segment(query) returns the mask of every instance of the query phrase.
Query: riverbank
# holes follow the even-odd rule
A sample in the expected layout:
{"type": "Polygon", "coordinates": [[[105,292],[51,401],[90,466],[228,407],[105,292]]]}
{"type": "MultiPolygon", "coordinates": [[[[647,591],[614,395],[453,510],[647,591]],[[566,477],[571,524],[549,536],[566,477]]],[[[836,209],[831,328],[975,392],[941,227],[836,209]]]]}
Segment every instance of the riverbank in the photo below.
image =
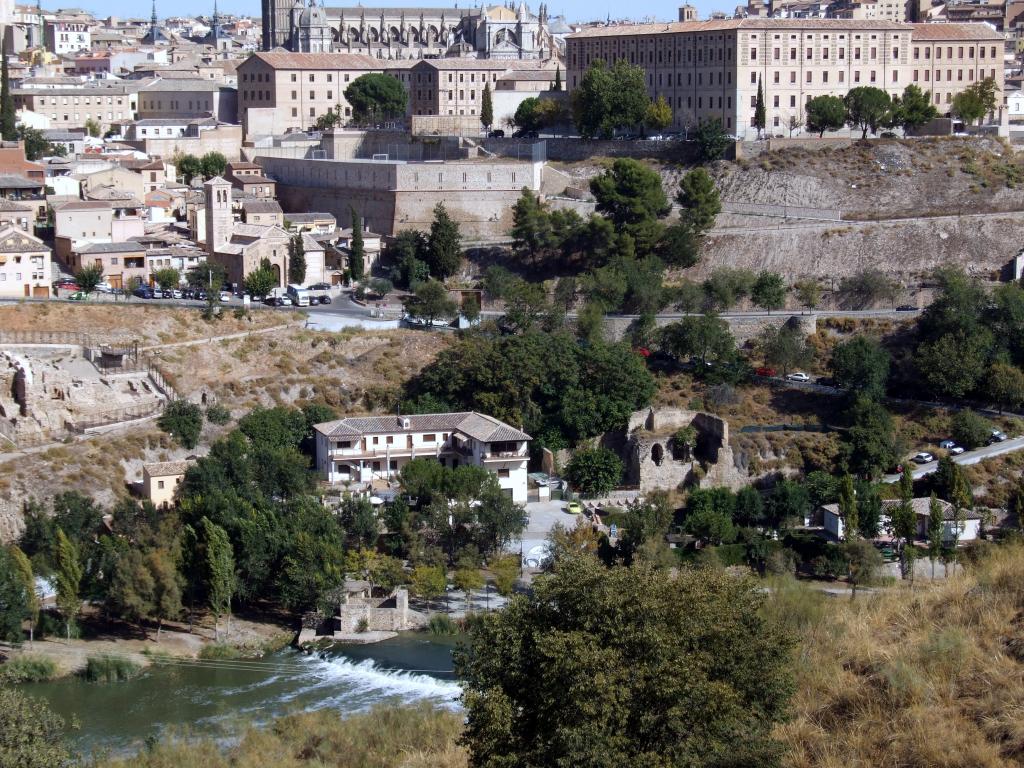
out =
{"type": "Polygon", "coordinates": [[[9,659],[27,655],[50,659],[56,666],[58,677],[74,675],[84,670],[90,657],[114,657],[123,658],[141,667],[147,667],[157,659],[192,659],[259,658],[289,645],[295,637],[295,631],[284,620],[267,617],[232,617],[229,631],[227,621],[222,620],[219,635],[214,629],[211,617],[201,616],[191,628],[184,622],[166,622],[158,633],[155,626],[144,630],[129,624],[101,622],[98,615],[86,616],[81,623],[82,637],[67,639],[53,635],[14,647],[9,644],[0,644],[0,654],[9,659]]]}

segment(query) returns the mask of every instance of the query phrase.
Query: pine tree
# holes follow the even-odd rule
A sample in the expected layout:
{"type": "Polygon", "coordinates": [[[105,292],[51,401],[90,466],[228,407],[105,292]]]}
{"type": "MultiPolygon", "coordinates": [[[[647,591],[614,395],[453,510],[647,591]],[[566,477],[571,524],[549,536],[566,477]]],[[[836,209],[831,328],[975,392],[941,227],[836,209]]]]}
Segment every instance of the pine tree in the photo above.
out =
{"type": "Polygon", "coordinates": [[[492,96],[489,83],[486,83],[483,91],[480,118],[482,124],[485,128],[489,129],[493,122],[493,109],[492,96]]]}
{"type": "Polygon", "coordinates": [[[65,617],[66,637],[69,641],[71,627],[81,607],[81,600],[79,593],[82,571],[77,548],[67,537],[61,529],[57,528],[55,533],[54,558],[56,565],[56,601],[58,609],[65,617]]]}
{"type": "Polygon", "coordinates": [[[927,528],[927,534],[929,550],[929,555],[931,562],[931,576],[934,581],[935,561],[941,553],[943,541],[944,517],[942,506],[934,492],[930,496],[929,509],[929,518],[927,528]]]}
{"type": "Polygon", "coordinates": [[[844,524],[845,538],[850,541],[859,535],[859,514],[852,476],[846,473],[842,480],[840,490],[839,507],[840,515],[844,524]]]}
{"type": "Polygon", "coordinates": [[[755,111],[753,121],[753,125],[758,131],[759,139],[766,126],[766,110],[763,86],[760,77],[758,80],[758,88],[755,103],[755,111]]]}
{"type": "Polygon", "coordinates": [[[562,91],[562,79],[561,74],[560,65],[556,66],[555,80],[552,89],[554,91],[562,91]]]}
{"type": "Polygon", "coordinates": [[[434,216],[428,240],[428,262],[432,276],[442,280],[454,274],[458,270],[461,260],[461,236],[458,225],[449,216],[443,203],[438,203],[434,210],[434,216]]]}
{"type": "Polygon", "coordinates": [[[358,281],[362,279],[364,273],[365,251],[363,240],[363,231],[361,218],[354,208],[351,208],[353,234],[350,246],[349,269],[352,281],[358,281]]]}
{"type": "Polygon", "coordinates": [[[300,285],[304,284],[306,275],[307,265],[305,257],[304,247],[301,234],[296,234],[291,239],[289,243],[289,263],[288,268],[289,282],[300,285]]]}
{"type": "Polygon", "coordinates": [[[0,45],[0,58],[2,58],[2,65],[0,65],[0,136],[3,140],[12,141],[17,139],[16,115],[13,97],[10,87],[9,67],[8,63],[6,42],[2,41],[0,45]]]}
{"type": "Polygon", "coordinates": [[[35,589],[35,581],[31,562],[22,550],[14,545],[10,545],[9,552],[13,565],[25,591],[26,599],[27,618],[29,619],[30,643],[34,643],[34,628],[38,621],[40,610],[40,602],[35,589]]]}
{"type": "Polygon", "coordinates": [[[231,602],[236,586],[232,545],[225,530],[204,517],[201,522],[205,553],[205,571],[210,607],[214,614],[216,638],[219,642],[219,619],[222,614],[229,615],[228,629],[230,633],[230,614],[231,602]]]}

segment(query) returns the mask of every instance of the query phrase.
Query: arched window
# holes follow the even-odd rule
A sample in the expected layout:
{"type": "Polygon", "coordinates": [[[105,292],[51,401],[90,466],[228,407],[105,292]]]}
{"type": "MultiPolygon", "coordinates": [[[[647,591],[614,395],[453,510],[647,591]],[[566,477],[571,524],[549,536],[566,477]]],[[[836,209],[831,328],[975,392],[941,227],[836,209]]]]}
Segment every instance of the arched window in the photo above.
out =
{"type": "Polygon", "coordinates": [[[651,459],[657,466],[661,466],[664,459],[664,448],[659,442],[653,445],[651,452],[651,459]]]}

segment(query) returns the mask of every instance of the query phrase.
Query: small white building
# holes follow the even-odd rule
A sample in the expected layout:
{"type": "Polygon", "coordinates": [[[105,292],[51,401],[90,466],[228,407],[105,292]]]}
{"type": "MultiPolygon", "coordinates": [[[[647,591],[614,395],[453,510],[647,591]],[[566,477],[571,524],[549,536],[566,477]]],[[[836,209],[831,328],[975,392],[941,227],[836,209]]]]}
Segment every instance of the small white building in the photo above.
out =
{"type": "Polygon", "coordinates": [[[527,472],[529,435],[495,418],[474,412],[398,416],[352,417],[315,425],[317,468],[321,476],[330,483],[370,483],[376,480],[389,480],[397,477],[403,466],[415,458],[432,458],[451,468],[463,465],[483,466],[495,474],[503,491],[519,504],[527,502],[527,472]]]}
{"type": "MultiPolygon", "coordinates": [[[[839,511],[838,504],[828,504],[821,507],[823,525],[826,531],[837,541],[845,537],[845,527],[843,518],[839,511]]],[[[917,538],[926,539],[930,515],[930,497],[919,497],[913,499],[911,503],[916,520],[917,538]]],[[[967,510],[963,512],[964,521],[961,526],[959,541],[972,541],[980,537],[980,514],[973,510],[967,510]]],[[[952,504],[940,498],[939,503],[943,509],[944,521],[943,541],[947,543],[952,542],[954,535],[955,518],[952,504]]],[[[882,510],[878,527],[882,531],[887,531],[891,524],[891,511],[901,503],[900,500],[882,500],[882,510]]]]}
{"type": "Polygon", "coordinates": [[[1007,111],[1010,118],[1024,118],[1024,92],[1019,90],[1011,93],[1006,96],[1007,111]]]}

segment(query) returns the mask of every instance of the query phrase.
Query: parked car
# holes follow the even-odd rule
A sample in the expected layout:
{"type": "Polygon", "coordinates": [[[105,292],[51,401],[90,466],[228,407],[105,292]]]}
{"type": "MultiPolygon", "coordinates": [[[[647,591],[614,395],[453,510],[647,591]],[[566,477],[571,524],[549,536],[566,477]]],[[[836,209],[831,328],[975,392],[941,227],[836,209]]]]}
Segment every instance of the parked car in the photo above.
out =
{"type": "Polygon", "coordinates": [[[566,511],[571,514],[582,514],[582,504],[578,501],[570,501],[566,507],[566,511]]]}
{"type": "Polygon", "coordinates": [[[422,328],[426,326],[426,320],[422,318],[412,316],[407,314],[402,319],[403,322],[410,327],[422,328]]]}
{"type": "Polygon", "coordinates": [[[918,307],[911,305],[903,304],[905,305],[900,305],[896,307],[896,312],[913,312],[918,310],[918,307]]]}
{"type": "Polygon", "coordinates": [[[144,299],[152,299],[156,297],[153,290],[147,286],[138,286],[132,293],[136,297],[144,299]]]}
{"type": "Polygon", "coordinates": [[[990,443],[1002,442],[1008,439],[1008,437],[1003,431],[996,429],[991,430],[990,443]]]}
{"type": "Polygon", "coordinates": [[[755,370],[756,375],[766,377],[773,377],[777,375],[776,369],[766,366],[762,366],[755,370]]]}
{"type": "Polygon", "coordinates": [[[488,138],[504,138],[505,134],[504,130],[500,129],[491,130],[488,134],[488,138]]]}
{"type": "Polygon", "coordinates": [[[183,291],[176,289],[172,289],[170,292],[173,299],[179,299],[183,298],[183,291]]]}
{"type": "Polygon", "coordinates": [[[72,291],[76,291],[80,290],[80,286],[73,280],[69,279],[63,279],[55,282],[55,288],[72,291]]]}
{"type": "Polygon", "coordinates": [[[222,289],[219,293],[219,301],[223,302],[227,302],[231,300],[232,296],[231,292],[222,289]]]}
{"type": "Polygon", "coordinates": [[[71,301],[84,301],[87,299],[87,295],[82,291],[76,291],[66,298],[71,301]]]}
{"type": "Polygon", "coordinates": [[[921,465],[929,463],[935,460],[934,455],[928,452],[919,452],[911,459],[915,463],[921,465]]]}
{"type": "Polygon", "coordinates": [[[956,446],[956,442],[950,439],[946,439],[939,442],[939,448],[946,450],[949,450],[956,446]]]}
{"type": "Polygon", "coordinates": [[[104,282],[97,285],[95,289],[96,292],[101,293],[110,294],[114,293],[114,288],[108,283],[104,282]]]}
{"type": "Polygon", "coordinates": [[[811,379],[809,375],[803,372],[793,372],[786,376],[787,380],[798,382],[810,382],[811,379]]]}
{"type": "Polygon", "coordinates": [[[197,289],[193,294],[193,298],[197,300],[206,301],[208,297],[207,291],[204,289],[197,289]]]}
{"type": "Polygon", "coordinates": [[[539,137],[538,131],[530,131],[518,130],[512,134],[512,138],[526,138],[535,139],[539,137]]]}
{"type": "Polygon", "coordinates": [[[181,298],[186,299],[193,299],[195,295],[194,289],[190,288],[186,288],[181,291],[181,298]]]}
{"type": "Polygon", "coordinates": [[[319,297],[319,304],[332,304],[332,298],[328,295],[323,295],[319,297]]]}
{"type": "Polygon", "coordinates": [[[954,445],[949,449],[949,453],[954,456],[963,454],[965,452],[965,448],[958,445],[954,445]]]}

